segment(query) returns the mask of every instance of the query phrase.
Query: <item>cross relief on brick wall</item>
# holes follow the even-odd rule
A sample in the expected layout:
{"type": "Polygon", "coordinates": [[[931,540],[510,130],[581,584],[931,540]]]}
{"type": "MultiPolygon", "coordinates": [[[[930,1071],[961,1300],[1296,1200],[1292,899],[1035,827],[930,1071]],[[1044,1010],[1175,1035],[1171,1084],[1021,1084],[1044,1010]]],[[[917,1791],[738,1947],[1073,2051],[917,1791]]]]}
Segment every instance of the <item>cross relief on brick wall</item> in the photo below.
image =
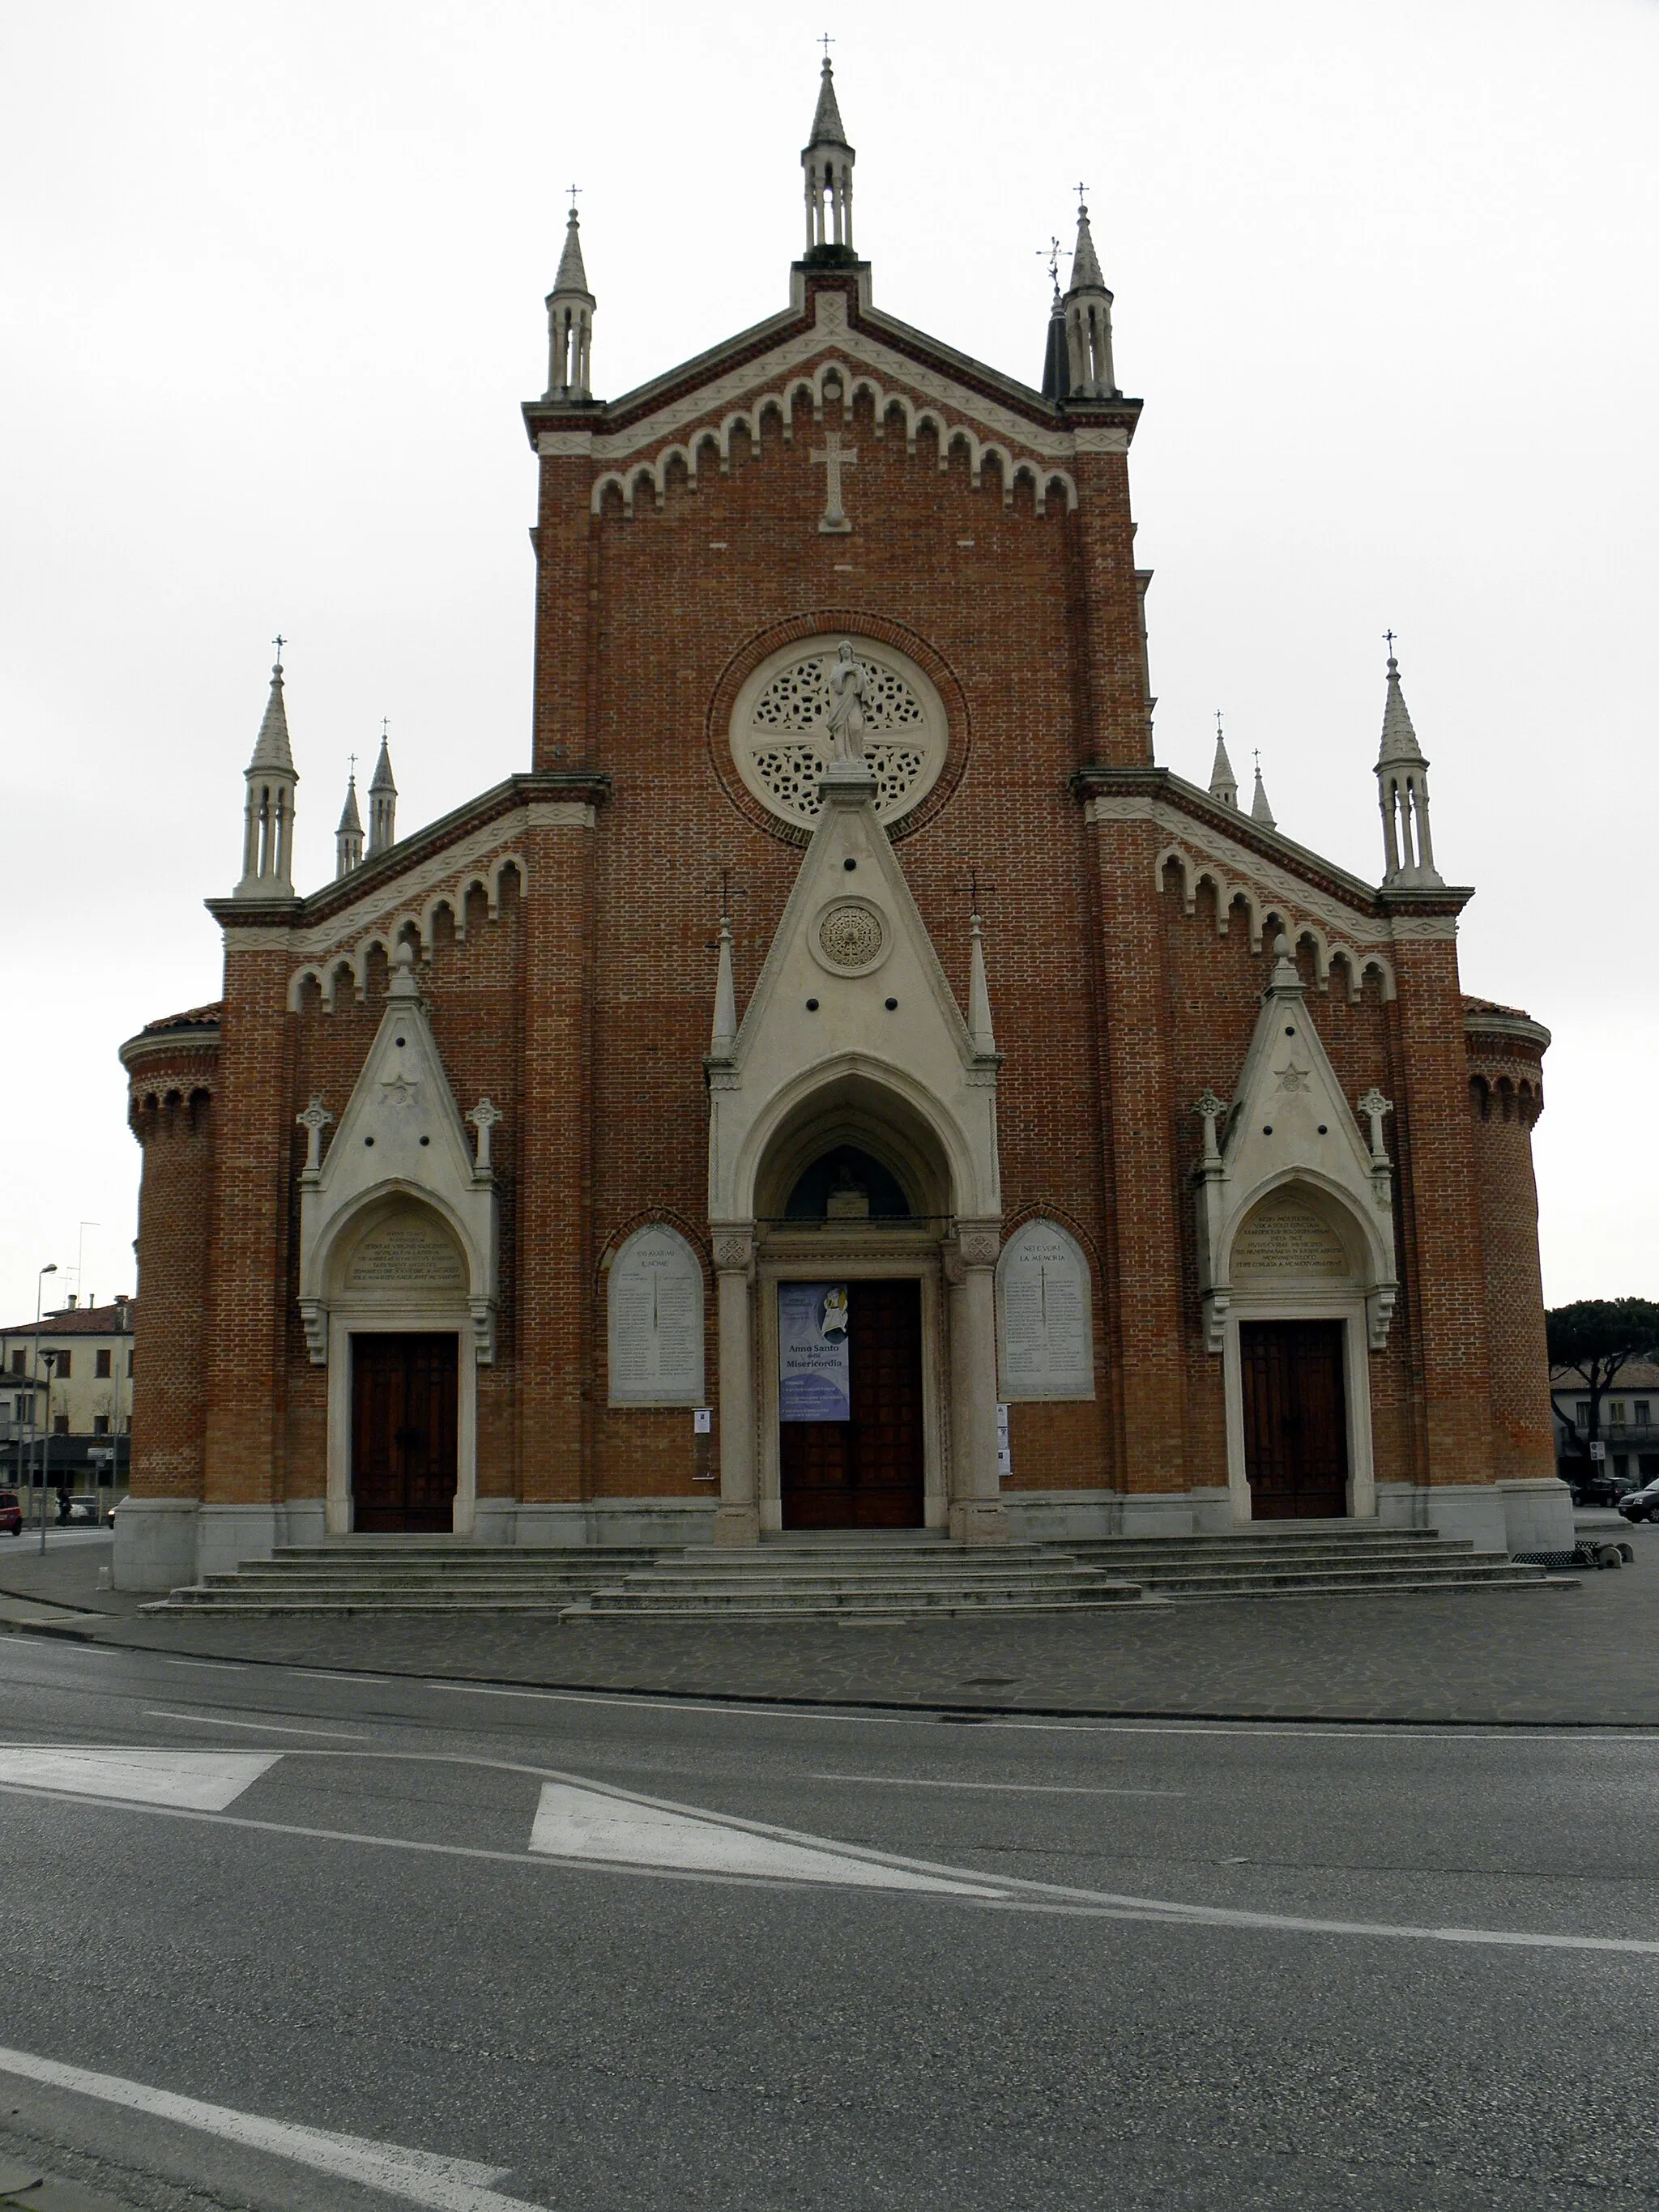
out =
{"type": "MultiPolygon", "coordinates": [[[[747,435],[750,461],[761,459],[763,428],[773,417],[786,447],[793,443],[795,402],[805,398],[825,442],[812,452],[817,466],[825,466],[838,451],[840,468],[854,464],[857,448],[844,442],[859,399],[867,398],[872,406],[873,438],[884,442],[895,416],[902,425],[907,458],[916,458],[920,434],[928,431],[935,440],[939,471],[946,473],[957,452],[965,453],[971,489],[981,490],[988,467],[997,473],[1005,508],[1012,507],[1016,484],[1023,478],[1032,486],[1035,514],[1042,517],[1051,494],[1058,491],[1068,510],[1078,507],[1077,483],[1071,473],[996,436],[986,436],[906,392],[885,389],[872,377],[831,359],[772,392],[766,392],[664,445],[658,452],[605,470],[597,477],[591,497],[592,512],[602,514],[608,493],[619,495],[624,520],[633,518],[638,490],[647,489],[659,511],[664,507],[672,471],[682,468],[689,489],[697,489],[700,465],[712,451],[722,477],[731,473],[734,437],[740,429],[747,435]],[[840,397],[841,423],[825,429],[825,405],[840,397]]],[[[845,488],[833,482],[823,527],[838,532],[848,526],[842,503],[845,488]]]]}

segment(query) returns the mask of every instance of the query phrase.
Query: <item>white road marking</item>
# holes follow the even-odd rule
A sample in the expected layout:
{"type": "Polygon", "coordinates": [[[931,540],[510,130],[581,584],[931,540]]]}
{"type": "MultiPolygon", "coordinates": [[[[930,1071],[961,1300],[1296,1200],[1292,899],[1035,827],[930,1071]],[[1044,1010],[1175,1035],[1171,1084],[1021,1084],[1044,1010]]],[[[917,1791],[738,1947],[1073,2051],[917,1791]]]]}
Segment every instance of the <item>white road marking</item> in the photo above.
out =
{"type": "Polygon", "coordinates": [[[818,1772],[807,1778],[816,1780],[896,1787],[1037,1795],[1066,1794],[1110,1796],[1158,1797],[1185,1797],[1187,1791],[1125,1786],[1066,1785],[818,1772]]]}
{"type": "Polygon", "coordinates": [[[280,1753],[191,1752],[102,1747],[0,1747],[0,1783],[12,1787],[204,1812],[222,1812],[282,1756],[280,1753]]]}
{"type": "Polygon", "coordinates": [[[529,1846],[532,1851],[546,1856],[702,1873],[993,1899],[1007,1893],[966,1877],[919,1873],[889,1858],[864,1857],[830,1841],[799,1842],[778,1832],[742,1826],[565,1782],[544,1783],[529,1846]]]}
{"type": "MultiPolygon", "coordinates": [[[[952,1709],[945,1717],[972,1720],[991,1729],[1030,1732],[1161,1736],[1274,1737],[1380,1743],[1401,1741],[1614,1745],[1659,1749],[1659,1729],[1620,1734],[1598,1727],[1540,1723],[1499,1729],[1481,1724],[1437,1729],[1413,1723],[1328,1724],[1242,1720],[1222,1723],[1043,1717],[1012,1718],[999,1709],[952,1709]]],[[[513,1687],[410,1676],[415,1686],[447,1692],[652,1711],[842,1725],[900,1727],[938,1724],[942,1707],[921,1707],[902,1712],[809,1708],[782,1704],[756,1705],[513,1687]]]]}
{"type": "Polygon", "coordinates": [[[541,2212],[525,2200],[502,2196],[489,2185],[506,2177],[508,2169],[281,2122],[13,2050],[0,2048],[0,2072],[67,2090],[190,2128],[441,2212],[541,2212]]]}
{"type": "Polygon", "coordinates": [[[388,1686],[390,1678],[380,1678],[349,1672],[289,1669],[289,1673],[297,1679],[348,1683],[356,1686],[388,1686]]]}
{"type": "Polygon", "coordinates": [[[168,1666],[197,1668],[208,1668],[223,1671],[248,1671],[247,1662],[234,1662],[220,1660],[204,1660],[167,1656],[161,1659],[161,1663],[168,1666]]]}
{"type": "Polygon", "coordinates": [[[362,1741],[357,1733],[333,1729],[288,1726],[264,1721],[257,1723],[219,1718],[198,1713],[183,1713],[156,1709],[142,1709],[142,1717],[167,1718],[206,1727],[231,1728],[264,1734],[278,1733],[355,1742],[362,1741]]]}
{"type": "MultiPolygon", "coordinates": [[[[907,1890],[980,1909],[1126,1920],[1156,1924],[1430,1942],[1479,1948],[1601,1953],[1659,1959],[1659,1941],[1631,1937],[1316,1918],[1067,1887],[1013,1877],[983,1877],[973,1871],[701,1813],[697,1809],[635,1796],[525,1763],[425,1753],[362,1751],[289,1753],[287,1758],[465,1765],[526,1776],[605,1802],[614,1819],[617,1806],[629,1806],[757,1841],[775,1840],[833,1860],[833,1873],[805,1872],[754,1863],[744,1866],[635,1853],[626,1860],[580,1853],[555,1856],[536,1849],[522,1852],[273,1821],[164,1803],[122,1799],[118,1809],[256,1832],[523,1868],[567,1868],[635,1877],[728,1882],[796,1881],[907,1890]],[[924,1879],[914,1883],[875,1883],[849,1880],[848,1869],[887,1869],[924,1879]]],[[[75,1799],[82,1792],[31,1784],[16,1785],[0,1777],[0,1792],[75,1799]]]]}

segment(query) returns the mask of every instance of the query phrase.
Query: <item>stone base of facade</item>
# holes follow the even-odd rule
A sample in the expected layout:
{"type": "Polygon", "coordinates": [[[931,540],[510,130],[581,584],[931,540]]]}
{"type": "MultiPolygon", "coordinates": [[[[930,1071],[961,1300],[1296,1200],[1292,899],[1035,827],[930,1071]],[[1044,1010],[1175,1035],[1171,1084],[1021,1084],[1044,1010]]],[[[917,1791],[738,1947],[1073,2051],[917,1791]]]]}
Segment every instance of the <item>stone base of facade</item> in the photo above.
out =
{"type": "Polygon", "coordinates": [[[1477,1549],[1510,1552],[1569,1551],[1574,1543],[1573,1510],[1569,1486],[1553,1477],[1500,1481],[1492,1485],[1418,1486],[1382,1482],[1376,1486],[1379,1522],[1385,1527],[1433,1530],[1443,1536],[1472,1541],[1477,1549]]]}
{"type": "Polygon", "coordinates": [[[147,1499],[129,1498],[115,1510],[112,1586],[124,1591],[162,1593],[196,1580],[199,1503],[192,1499],[147,1499]]]}
{"type": "MultiPolygon", "coordinates": [[[[204,1504],[193,1500],[128,1498],[116,1514],[113,1583],[120,1590],[160,1593],[270,1555],[280,1546],[322,1544],[326,1539],[325,1500],[304,1499],[269,1505],[204,1504]]],[[[998,1498],[953,1508],[950,1535],[957,1541],[1068,1543],[1110,1537],[1146,1538],[1225,1534],[1250,1526],[1234,1519],[1231,1493],[1223,1487],[1177,1492],[1125,1494],[1105,1490],[1009,1491],[998,1498]]],[[[760,1533],[754,1509],[720,1507],[714,1498],[617,1498],[565,1504],[524,1504],[500,1498],[478,1500],[471,1541],[483,1546],[560,1548],[640,1547],[757,1543],[760,1533]]],[[[1377,1518],[1354,1525],[1422,1529],[1473,1542],[1478,1550],[1527,1553],[1571,1550],[1574,1539],[1571,1494],[1565,1482],[1543,1477],[1479,1486],[1377,1485],[1377,1518]]]]}

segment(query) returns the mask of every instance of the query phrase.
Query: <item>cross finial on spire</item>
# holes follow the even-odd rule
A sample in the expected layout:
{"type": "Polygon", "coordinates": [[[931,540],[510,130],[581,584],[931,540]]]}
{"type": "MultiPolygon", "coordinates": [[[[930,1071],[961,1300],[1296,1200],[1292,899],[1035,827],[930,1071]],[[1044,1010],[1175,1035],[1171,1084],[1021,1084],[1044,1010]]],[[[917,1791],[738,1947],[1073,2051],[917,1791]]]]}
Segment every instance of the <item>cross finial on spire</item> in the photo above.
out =
{"type": "Polygon", "coordinates": [[[577,185],[573,183],[565,188],[571,200],[571,211],[573,217],[577,214],[576,201],[583,189],[577,185]]]}
{"type": "Polygon", "coordinates": [[[1080,210],[1086,213],[1085,203],[1088,188],[1086,182],[1079,181],[1076,187],[1080,210]]]}
{"type": "Polygon", "coordinates": [[[1394,647],[1395,635],[1391,629],[1385,632],[1385,641],[1388,647],[1389,655],[1391,664],[1395,659],[1394,647]]]}
{"type": "Polygon", "coordinates": [[[389,728],[389,716],[382,716],[382,737],[383,744],[387,741],[389,728]]]}
{"type": "Polygon", "coordinates": [[[280,671],[283,650],[289,641],[279,633],[272,641],[276,649],[276,666],[280,671]]]}
{"type": "Polygon", "coordinates": [[[829,47],[836,41],[827,32],[820,35],[817,41],[823,48],[824,65],[828,65],[830,62],[829,47]]]}
{"type": "Polygon", "coordinates": [[[355,769],[357,755],[353,751],[349,754],[349,770],[351,780],[355,781],[355,769]]]}
{"type": "Polygon", "coordinates": [[[1215,711],[1218,728],[1218,742],[1223,738],[1223,710],[1218,709],[1215,711]]]}

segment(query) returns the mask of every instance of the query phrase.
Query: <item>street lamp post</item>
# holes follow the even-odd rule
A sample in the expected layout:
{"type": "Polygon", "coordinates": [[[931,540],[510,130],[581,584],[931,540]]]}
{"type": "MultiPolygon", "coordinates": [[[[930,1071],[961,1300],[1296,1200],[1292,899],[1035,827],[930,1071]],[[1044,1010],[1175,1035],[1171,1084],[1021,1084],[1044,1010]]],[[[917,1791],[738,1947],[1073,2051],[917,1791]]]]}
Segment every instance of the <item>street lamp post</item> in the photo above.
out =
{"type": "Polygon", "coordinates": [[[47,1425],[42,1434],[40,1526],[40,1548],[43,1556],[46,1549],[46,1501],[48,1477],[51,1435],[51,1389],[53,1369],[58,1354],[55,1349],[50,1349],[41,1355],[47,1369],[47,1425]]]}
{"type": "MultiPolygon", "coordinates": [[[[39,1271],[37,1280],[37,1310],[33,1337],[33,1368],[30,1401],[32,1431],[38,1422],[40,1370],[41,1357],[40,1346],[44,1279],[46,1275],[58,1272],[57,1263],[48,1263],[39,1271]]],[[[41,1491],[41,1548],[45,1550],[44,1480],[45,1469],[43,1459],[40,1468],[41,1491]]],[[[50,1419],[50,1379],[49,1376],[47,1412],[50,1419]]],[[[34,1458],[31,1435],[31,1459],[34,1458]]]]}

